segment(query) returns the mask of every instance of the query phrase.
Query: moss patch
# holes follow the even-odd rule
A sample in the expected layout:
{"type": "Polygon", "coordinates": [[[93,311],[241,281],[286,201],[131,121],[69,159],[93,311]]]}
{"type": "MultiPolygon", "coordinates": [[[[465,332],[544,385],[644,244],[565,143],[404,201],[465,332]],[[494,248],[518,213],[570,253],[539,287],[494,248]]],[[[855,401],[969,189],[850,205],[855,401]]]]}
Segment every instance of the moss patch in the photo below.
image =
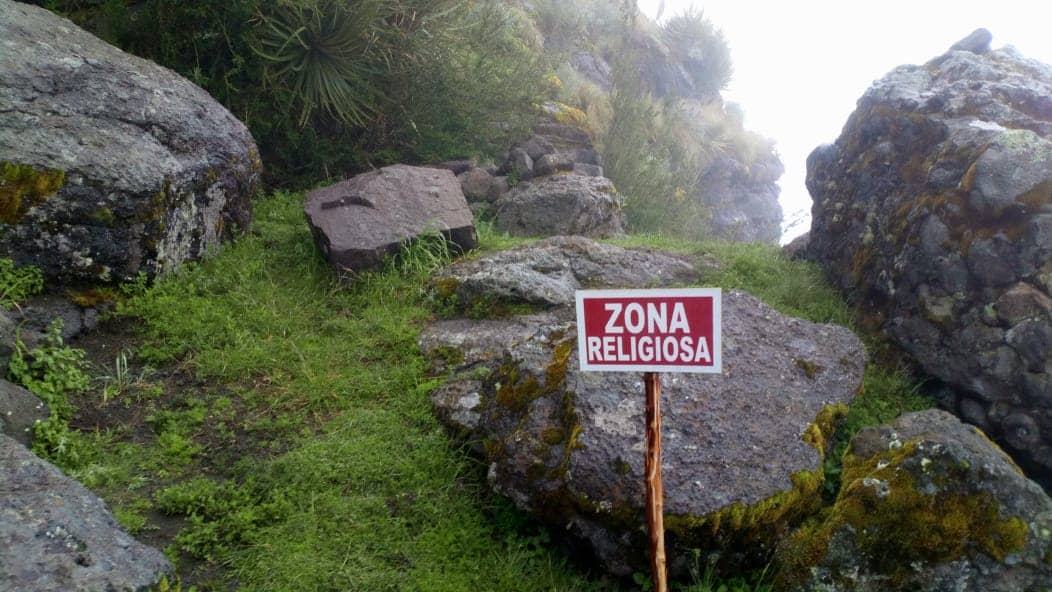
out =
{"type": "Polygon", "coordinates": [[[794,362],[796,366],[803,370],[807,378],[813,380],[824,368],[816,363],[803,359],[795,359],[794,362]]]}
{"type": "MultiPolygon", "coordinates": [[[[703,516],[665,516],[665,529],[680,541],[677,546],[687,548],[740,550],[746,559],[760,565],[769,560],[764,543],[775,540],[789,528],[819,511],[822,501],[821,493],[824,483],[824,471],[820,468],[811,471],[801,471],[790,475],[791,488],[752,505],[737,503],[703,516]]],[[[833,438],[837,421],[847,413],[847,407],[843,405],[825,406],[802,436],[803,440],[814,447],[824,462],[828,442],[833,438]]]]}
{"type": "Polygon", "coordinates": [[[44,202],[61,188],[65,181],[65,171],[38,168],[28,165],[3,162],[0,166],[0,221],[9,224],[17,224],[30,208],[44,202]]]}
{"type": "Polygon", "coordinates": [[[962,491],[956,484],[967,482],[968,467],[923,458],[924,453],[920,440],[912,440],[865,460],[848,453],[844,459],[844,485],[836,502],[823,519],[813,522],[794,533],[782,558],[788,584],[802,579],[827,556],[833,535],[847,530],[865,572],[885,574],[893,585],[905,585],[914,573],[913,563],[939,564],[982,553],[1002,562],[1007,554],[1024,548],[1028,534],[1027,524],[1017,517],[1001,517],[999,503],[987,492],[962,491]],[[906,467],[919,462],[921,468],[931,466],[934,492],[921,491],[913,479],[917,466],[906,467]]]}

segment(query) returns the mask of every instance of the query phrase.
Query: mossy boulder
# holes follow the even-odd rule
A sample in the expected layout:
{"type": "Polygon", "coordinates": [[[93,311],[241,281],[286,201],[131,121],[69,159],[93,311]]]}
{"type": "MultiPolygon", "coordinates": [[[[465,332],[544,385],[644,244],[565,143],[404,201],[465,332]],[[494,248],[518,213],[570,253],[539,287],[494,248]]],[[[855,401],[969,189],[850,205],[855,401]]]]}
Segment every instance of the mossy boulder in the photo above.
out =
{"type": "MultiPolygon", "coordinates": [[[[450,379],[431,396],[438,416],[455,432],[468,440],[490,465],[489,484],[518,506],[580,541],[610,572],[623,575],[647,568],[643,507],[644,393],[640,374],[579,372],[571,285],[597,288],[674,285],[685,276],[682,259],[661,253],[621,249],[575,237],[552,239],[457,265],[470,273],[445,272],[446,290],[473,303],[498,302],[529,305],[535,312],[492,319],[455,318],[435,322],[422,333],[419,344],[436,372],[450,379]],[[582,255],[606,253],[611,261],[582,255]]],[[[692,549],[719,551],[725,567],[763,564],[779,537],[819,508],[823,481],[822,464],[835,419],[859,388],[866,358],[859,340],[847,329],[785,317],[744,292],[723,292],[723,375],[668,374],[662,378],[665,509],[672,570],[683,572],[692,549]]]]}
{"type": "Polygon", "coordinates": [[[904,415],[890,425],[863,429],[853,440],[843,460],[843,485],[834,505],[823,516],[795,532],[779,552],[785,570],[782,576],[785,589],[879,592],[942,590],[986,592],[1052,589],[1052,501],[1039,485],[1025,477],[1015,463],[980,431],[944,411],[930,410],[904,415]]]}
{"type": "Polygon", "coordinates": [[[808,159],[807,185],[815,202],[807,256],[818,260],[852,301],[866,324],[881,328],[929,374],[948,384],[946,406],[1002,443],[1035,478],[1052,487],[1052,229],[1052,66],[1025,58],[1010,48],[987,51],[988,34],[980,33],[924,65],[898,67],[865,92],[836,142],[816,149],[808,159]]]}
{"type": "Polygon", "coordinates": [[[247,229],[251,219],[251,199],[257,188],[261,162],[249,130],[198,86],[153,63],[124,53],[44,9],[8,0],[0,0],[0,36],[4,41],[0,72],[0,102],[5,108],[0,123],[0,253],[22,265],[39,266],[49,283],[90,283],[131,279],[141,272],[152,276],[202,256],[226,238],[247,229]]]}

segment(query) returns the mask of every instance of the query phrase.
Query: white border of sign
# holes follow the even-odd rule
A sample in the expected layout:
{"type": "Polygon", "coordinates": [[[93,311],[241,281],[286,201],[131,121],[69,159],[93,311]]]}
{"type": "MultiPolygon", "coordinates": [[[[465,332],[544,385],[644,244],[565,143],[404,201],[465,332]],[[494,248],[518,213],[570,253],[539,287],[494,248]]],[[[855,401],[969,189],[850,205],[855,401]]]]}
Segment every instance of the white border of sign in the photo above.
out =
{"type": "Polygon", "coordinates": [[[626,289],[604,290],[579,290],[575,292],[579,363],[581,372],[655,372],[678,373],[708,373],[715,374],[722,373],[722,290],[718,288],[689,288],[685,289],[626,289]],[[658,365],[621,365],[589,364],[587,358],[583,319],[585,298],[677,297],[713,297],[713,365],[707,366],[658,365]]]}

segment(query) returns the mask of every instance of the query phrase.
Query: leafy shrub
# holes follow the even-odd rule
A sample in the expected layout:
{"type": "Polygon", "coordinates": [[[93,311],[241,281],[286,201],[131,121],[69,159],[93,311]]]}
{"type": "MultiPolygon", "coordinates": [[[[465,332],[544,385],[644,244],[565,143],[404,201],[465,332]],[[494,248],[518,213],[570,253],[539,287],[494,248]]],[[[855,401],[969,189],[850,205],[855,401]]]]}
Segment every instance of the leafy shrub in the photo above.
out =
{"type": "Polygon", "coordinates": [[[694,197],[700,165],[697,155],[690,152],[691,144],[680,141],[676,129],[683,125],[678,104],[674,99],[659,102],[650,95],[639,76],[634,61],[625,59],[615,65],[613,87],[610,94],[611,118],[609,126],[600,134],[600,145],[604,158],[605,173],[625,197],[625,214],[630,230],[634,232],[663,232],[696,237],[702,236],[706,213],[694,197]]]}
{"type": "Polygon", "coordinates": [[[18,303],[35,294],[40,293],[43,289],[43,277],[39,268],[33,267],[16,268],[12,260],[0,257],[0,309],[9,309],[18,303]]]}
{"type": "Polygon", "coordinates": [[[19,338],[9,365],[8,375],[10,379],[36,394],[50,409],[50,418],[35,425],[33,445],[34,452],[65,469],[72,469],[82,465],[90,455],[90,446],[85,436],[70,429],[68,423],[74,411],[68,397],[85,390],[90,386],[90,379],[85,370],[84,351],[65,346],[61,335],[62,321],[57,319],[48,327],[43,344],[31,350],[19,338]]]}

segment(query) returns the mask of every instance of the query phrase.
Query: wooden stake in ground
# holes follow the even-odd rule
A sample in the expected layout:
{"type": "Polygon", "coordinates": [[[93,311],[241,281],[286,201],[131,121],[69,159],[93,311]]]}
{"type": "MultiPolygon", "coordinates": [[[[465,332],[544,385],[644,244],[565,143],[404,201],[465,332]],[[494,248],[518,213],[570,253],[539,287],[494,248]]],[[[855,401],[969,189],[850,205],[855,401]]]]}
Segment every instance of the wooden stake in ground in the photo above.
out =
{"type": "Polygon", "coordinates": [[[661,473],[661,430],[660,401],[661,387],[659,375],[655,372],[645,372],[644,377],[646,396],[646,457],[645,461],[647,525],[651,544],[651,561],[654,592],[667,592],[666,558],[664,544],[663,511],[663,487],[661,473]]]}

